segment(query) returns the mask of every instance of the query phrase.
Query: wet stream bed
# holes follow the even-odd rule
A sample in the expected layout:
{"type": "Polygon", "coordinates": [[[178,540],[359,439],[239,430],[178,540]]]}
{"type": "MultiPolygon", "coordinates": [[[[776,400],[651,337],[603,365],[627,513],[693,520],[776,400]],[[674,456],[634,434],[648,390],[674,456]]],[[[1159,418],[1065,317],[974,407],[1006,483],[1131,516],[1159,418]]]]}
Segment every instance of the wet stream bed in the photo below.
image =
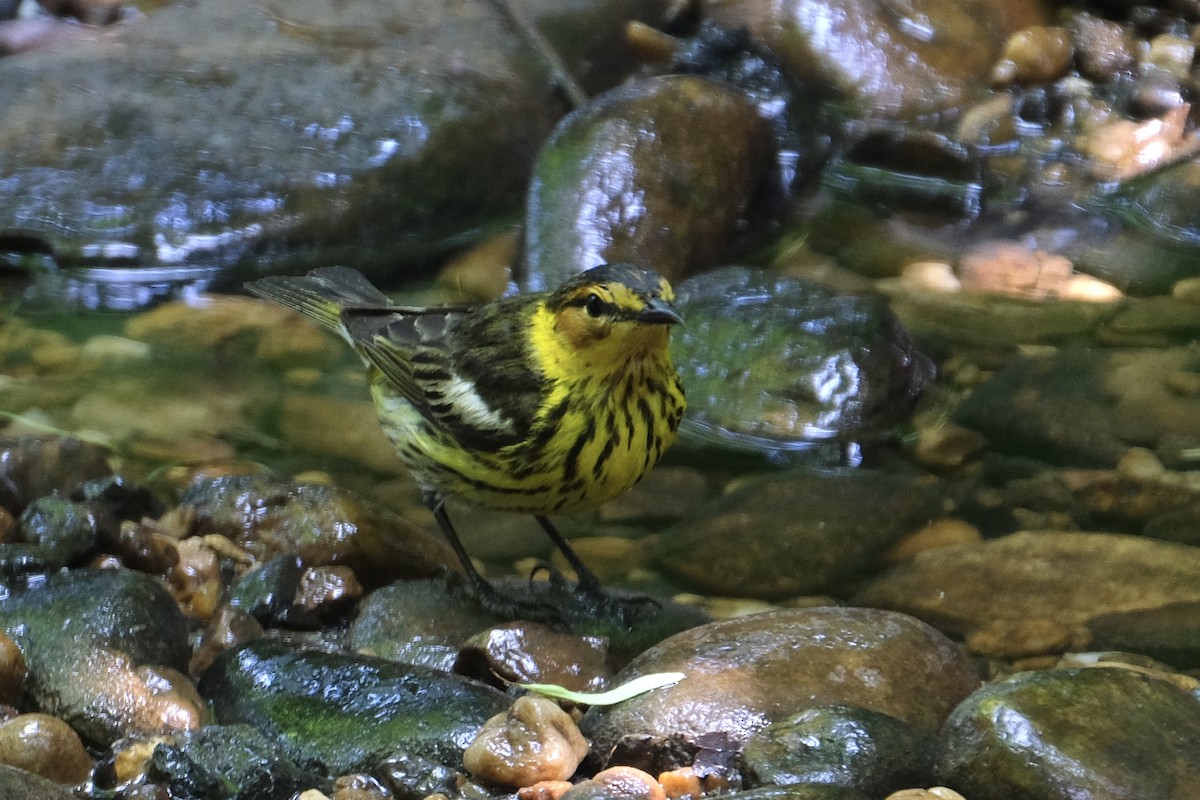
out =
{"type": "Polygon", "coordinates": [[[21,12],[0,28],[0,350],[0,795],[48,798],[520,798],[766,796],[799,800],[1190,799],[1200,794],[1200,264],[1196,223],[1196,9],[921,2],[900,13],[863,0],[837,24],[847,50],[822,50],[811,15],[836,3],[681,4],[555,4],[414,3],[407,16],[372,3],[245,10],[223,2],[100,15],[21,12]],[[684,322],[671,341],[690,406],[677,443],[645,480],[610,504],[555,520],[631,618],[579,605],[565,563],[533,519],[449,502],[463,544],[491,581],[564,610],[556,625],[482,610],[468,594],[453,552],[379,428],[363,366],[345,344],[300,316],[242,293],[244,278],[337,263],[359,267],[402,305],[473,302],[548,287],[599,261],[632,261],[658,269],[674,284],[684,322]],[[524,683],[596,694],[644,678],[653,686],[609,702],[594,695],[554,701],[524,683]],[[557,67],[529,38],[530,19],[567,58],[557,67]],[[560,68],[579,77],[584,104],[569,114],[560,68]],[[182,108],[216,108],[211,130],[195,132],[182,108]]]}

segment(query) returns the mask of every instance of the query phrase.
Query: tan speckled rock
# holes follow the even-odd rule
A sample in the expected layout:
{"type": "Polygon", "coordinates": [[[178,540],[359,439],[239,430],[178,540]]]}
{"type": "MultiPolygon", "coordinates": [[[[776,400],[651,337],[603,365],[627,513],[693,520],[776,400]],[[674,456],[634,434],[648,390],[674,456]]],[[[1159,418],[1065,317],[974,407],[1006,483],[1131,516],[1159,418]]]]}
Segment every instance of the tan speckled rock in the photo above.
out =
{"type": "Polygon", "coordinates": [[[0,762],[27,770],[61,784],[78,784],[88,777],[92,763],[79,737],[71,727],[58,718],[43,714],[24,714],[0,724],[0,762]]]}
{"type": "Polygon", "coordinates": [[[507,711],[488,720],[473,743],[464,751],[463,764],[475,777],[498,785],[519,787],[549,780],[564,780],[572,776],[588,750],[588,745],[572,719],[559,707],[547,698],[528,696],[517,699],[507,711]]]}

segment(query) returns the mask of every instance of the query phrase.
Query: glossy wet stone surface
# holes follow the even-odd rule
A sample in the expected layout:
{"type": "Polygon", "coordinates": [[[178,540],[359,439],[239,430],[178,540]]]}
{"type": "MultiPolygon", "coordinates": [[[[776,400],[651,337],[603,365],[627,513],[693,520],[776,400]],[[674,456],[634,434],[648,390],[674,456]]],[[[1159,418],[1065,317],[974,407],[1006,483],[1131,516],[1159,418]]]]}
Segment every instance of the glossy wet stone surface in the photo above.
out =
{"type": "Polygon", "coordinates": [[[224,656],[205,675],[200,689],[212,702],[215,720],[222,724],[247,723],[280,745],[291,758],[333,774],[376,766],[392,752],[410,753],[452,767],[461,764],[462,753],[486,719],[507,708],[510,701],[497,691],[473,681],[426,668],[366,657],[297,650],[283,643],[262,639],[224,656]]]}
{"type": "Polygon", "coordinates": [[[1118,667],[1022,673],[980,689],[955,710],[942,732],[936,768],[941,779],[961,789],[966,796],[983,800],[1009,798],[1019,792],[1051,800],[1076,797],[1083,793],[1095,798],[1148,797],[1182,800],[1200,790],[1200,771],[1191,755],[1200,736],[1200,704],[1195,697],[1155,677],[1118,667]]]}
{"type": "Polygon", "coordinates": [[[146,574],[127,570],[78,570],[52,577],[45,586],[19,591],[0,602],[0,623],[20,646],[28,667],[25,690],[40,709],[64,718],[92,743],[107,744],[131,732],[153,733],[194,728],[202,722],[202,709],[185,697],[162,689],[145,667],[159,666],[181,671],[187,668],[188,650],[184,617],[160,581],[146,574]]]}
{"type": "Polygon", "coordinates": [[[705,734],[720,733],[736,746],[767,725],[814,706],[838,703],[857,705],[897,717],[925,732],[935,731],[954,706],[979,684],[976,670],[956,644],[911,617],[878,610],[826,607],[781,611],[712,623],[677,635],[643,653],[615,678],[619,682],[657,671],[682,671],[685,680],[614,707],[591,709],[581,727],[592,740],[594,757],[602,763],[636,763],[665,768],[702,744],[705,734]]]}

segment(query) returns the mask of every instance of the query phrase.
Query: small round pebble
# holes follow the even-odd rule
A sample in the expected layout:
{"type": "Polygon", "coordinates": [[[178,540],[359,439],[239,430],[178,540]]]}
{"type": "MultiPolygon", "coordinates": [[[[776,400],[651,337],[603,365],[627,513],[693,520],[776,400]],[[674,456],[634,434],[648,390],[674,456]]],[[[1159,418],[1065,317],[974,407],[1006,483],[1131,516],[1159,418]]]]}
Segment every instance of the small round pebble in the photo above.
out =
{"type": "Polygon", "coordinates": [[[0,631],[0,703],[13,705],[19,697],[23,686],[27,671],[24,656],[18,644],[4,632],[0,631]]]}
{"type": "Polygon", "coordinates": [[[962,286],[951,265],[943,262],[926,262],[914,262],[905,266],[901,274],[901,284],[904,288],[915,291],[927,291],[939,293],[954,293],[960,291],[962,286]]]}
{"type": "Polygon", "coordinates": [[[898,541],[884,552],[880,558],[883,563],[892,563],[905,560],[925,551],[962,544],[982,542],[982,533],[974,526],[962,520],[947,517],[935,520],[922,528],[898,541]]]}
{"type": "Polygon", "coordinates": [[[520,788],[517,793],[518,800],[557,800],[574,786],[571,782],[564,780],[550,780],[546,781],[540,781],[532,785],[520,788]]]}
{"type": "Polygon", "coordinates": [[[1070,65],[1073,55],[1073,44],[1071,34],[1063,28],[1055,26],[1032,26],[1014,33],[1006,43],[1002,57],[993,69],[991,78],[994,85],[1002,86],[1014,83],[1026,85],[1049,82],[1061,77],[1070,65]]]}
{"type": "Polygon", "coordinates": [[[303,574],[293,602],[305,611],[330,610],[347,605],[361,598],[365,591],[351,567],[334,565],[308,568],[303,574]]]}
{"type": "Polygon", "coordinates": [[[526,696],[517,699],[507,711],[493,717],[486,722],[475,740],[464,752],[463,761],[467,770],[478,779],[502,786],[521,787],[548,780],[565,780],[573,774],[588,751],[588,745],[575,723],[558,705],[544,697],[526,696]]]}
{"type": "Polygon", "coordinates": [[[966,800],[963,795],[947,787],[939,786],[926,789],[915,788],[900,790],[888,796],[885,800],[966,800]]]}
{"type": "Polygon", "coordinates": [[[1051,619],[1043,618],[1032,618],[1013,621],[996,621],[967,635],[965,642],[968,649],[974,653],[1001,658],[1027,658],[1041,655],[1062,653],[1072,647],[1080,637],[1074,627],[1051,619]]]}
{"type": "Polygon", "coordinates": [[[1068,299],[1083,302],[1111,303],[1122,300],[1125,296],[1121,290],[1112,284],[1088,275],[1079,274],[1070,276],[1064,296],[1068,299]]]}
{"type": "Polygon", "coordinates": [[[689,798],[700,798],[704,793],[704,788],[700,779],[693,767],[684,767],[661,773],[657,778],[668,800],[685,800],[689,798]]]}
{"type": "Polygon", "coordinates": [[[666,800],[665,790],[654,777],[642,770],[626,766],[618,766],[606,769],[596,774],[592,779],[583,781],[577,784],[563,796],[563,800],[599,800],[603,797],[607,800],[666,800]]]}
{"type": "Polygon", "coordinates": [[[18,716],[0,724],[0,763],[21,768],[61,784],[74,785],[83,782],[91,772],[92,762],[79,737],[69,725],[56,717],[38,713],[18,716]]]}
{"type": "Polygon", "coordinates": [[[1165,467],[1154,452],[1145,448],[1133,447],[1123,453],[1118,462],[1117,467],[1118,473],[1129,478],[1154,480],[1162,478],[1166,472],[1165,467]]]}

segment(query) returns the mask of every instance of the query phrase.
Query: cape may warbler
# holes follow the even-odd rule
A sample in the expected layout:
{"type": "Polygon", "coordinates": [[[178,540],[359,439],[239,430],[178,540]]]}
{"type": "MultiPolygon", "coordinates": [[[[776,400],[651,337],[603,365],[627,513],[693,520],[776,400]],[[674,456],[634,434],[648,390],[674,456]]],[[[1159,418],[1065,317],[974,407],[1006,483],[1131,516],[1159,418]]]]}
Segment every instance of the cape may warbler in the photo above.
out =
{"type": "Polygon", "coordinates": [[[673,291],[658,274],[626,264],[610,264],[581,273],[551,292],[520,294],[475,307],[412,308],[394,305],[357,271],[342,267],[321,268],[304,277],[268,277],[246,284],[251,292],[301,311],[344,337],[365,361],[370,372],[372,393],[383,429],[411,473],[482,600],[501,600],[473,567],[445,511],[444,498],[453,494],[483,507],[533,514],[579,575],[578,591],[599,595],[599,584],[545,515],[587,509],[614,498],[636,483],[672,443],[685,408],[684,394],[668,350],[669,326],[681,320],[671,306],[673,291]]]}

